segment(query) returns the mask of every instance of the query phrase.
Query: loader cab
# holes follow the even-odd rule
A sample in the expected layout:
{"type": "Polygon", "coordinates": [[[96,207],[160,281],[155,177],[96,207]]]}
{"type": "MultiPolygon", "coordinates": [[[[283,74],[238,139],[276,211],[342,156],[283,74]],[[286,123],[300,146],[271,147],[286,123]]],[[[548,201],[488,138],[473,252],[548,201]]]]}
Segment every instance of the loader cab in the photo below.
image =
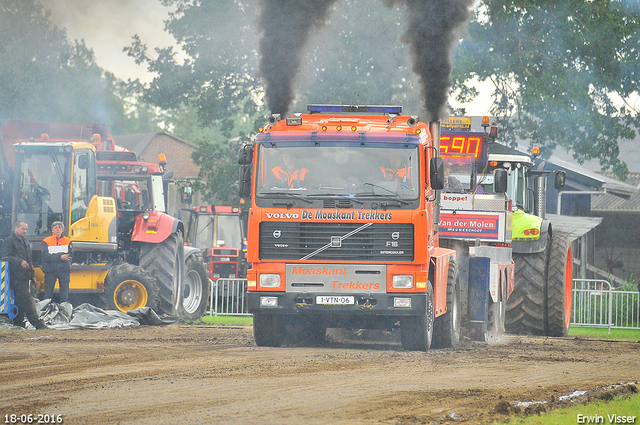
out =
{"type": "Polygon", "coordinates": [[[14,145],[16,158],[14,176],[12,211],[12,221],[23,220],[30,226],[27,236],[30,240],[40,242],[42,238],[51,234],[50,225],[55,221],[62,221],[67,229],[74,223],[84,217],[91,199],[96,193],[95,149],[88,143],[56,142],[29,142],[14,145]]]}
{"type": "Polygon", "coordinates": [[[507,185],[507,193],[512,202],[513,209],[517,208],[526,211],[530,203],[528,199],[529,195],[527,181],[527,174],[532,164],[531,158],[524,155],[512,155],[490,154],[487,171],[488,178],[483,179],[482,184],[488,194],[491,192],[490,186],[493,182],[491,176],[493,170],[501,168],[506,170],[508,174],[507,185]]]}

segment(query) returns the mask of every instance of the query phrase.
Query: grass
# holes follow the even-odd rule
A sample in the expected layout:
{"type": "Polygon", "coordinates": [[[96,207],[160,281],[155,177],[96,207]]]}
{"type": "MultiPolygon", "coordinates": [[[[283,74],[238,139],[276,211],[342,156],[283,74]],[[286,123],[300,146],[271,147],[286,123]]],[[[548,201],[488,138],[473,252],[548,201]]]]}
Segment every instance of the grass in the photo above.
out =
{"type": "Polygon", "coordinates": [[[217,325],[240,326],[251,326],[253,320],[252,316],[227,316],[219,315],[217,316],[204,316],[202,319],[203,322],[210,324],[217,325]]]}
{"type": "Polygon", "coordinates": [[[585,405],[577,405],[566,409],[556,410],[545,414],[541,416],[515,417],[503,424],[514,425],[518,424],[527,425],[573,425],[577,423],[596,423],[609,424],[616,423],[615,420],[610,420],[608,415],[622,417],[635,416],[635,420],[626,423],[640,423],[640,394],[636,394],[630,397],[618,399],[610,402],[605,402],[601,401],[585,405]],[[579,415],[583,415],[582,422],[579,422],[579,415]],[[591,417],[591,422],[587,422],[589,417],[591,417]],[[596,418],[600,422],[593,422],[596,418]]]}
{"type": "MultiPolygon", "coordinates": [[[[621,340],[640,341],[640,330],[636,329],[612,329],[610,335],[607,328],[583,327],[569,327],[569,337],[587,338],[604,339],[621,340]]],[[[640,424],[640,417],[637,423],[640,424]]]]}

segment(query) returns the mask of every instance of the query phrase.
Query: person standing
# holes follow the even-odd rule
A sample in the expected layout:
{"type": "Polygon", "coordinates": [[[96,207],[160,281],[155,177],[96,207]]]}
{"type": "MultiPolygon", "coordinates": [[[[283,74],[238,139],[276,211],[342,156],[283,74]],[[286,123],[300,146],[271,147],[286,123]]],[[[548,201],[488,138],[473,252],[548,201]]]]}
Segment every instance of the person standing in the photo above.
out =
{"type": "Polygon", "coordinates": [[[70,266],[73,250],[70,238],[63,236],[64,228],[64,224],[59,221],[54,221],[51,228],[53,234],[42,241],[42,269],[45,275],[44,280],[45,289],[44,294],[44,299],[52,299],[57,280],[60,288],[59,299],[60,303],[69,301],[70,266]]]}
{"type": "Polygon", "coordinates": [[[34,299],[29,292],[30,280],[36,282],[35,273],[33,267],[31,245],[25,237],[29,227],[25,221],[17,221],[14,225],[13,233],[3,241],[1,252],[1,259],[9,263],[10,277],[10,286],[14,293],[15,303],[18,308],[18,314],[13,320],[14,324],[24,328],[24,319],[26,315],[30,323],[38,329],[48,329],[43,320],[39,317],[34,299]]]}

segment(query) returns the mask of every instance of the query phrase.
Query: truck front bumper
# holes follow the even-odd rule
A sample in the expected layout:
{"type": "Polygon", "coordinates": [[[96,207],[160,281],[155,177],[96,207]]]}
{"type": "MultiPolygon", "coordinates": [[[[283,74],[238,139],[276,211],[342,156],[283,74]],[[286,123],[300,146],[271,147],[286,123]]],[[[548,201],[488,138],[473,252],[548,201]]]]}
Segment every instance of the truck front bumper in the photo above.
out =
{"type": "Polygon", "coordinates": [[[322,304],[317,302],[323,297],[327,297],[329,294],[321,293],[249,292],[248,293],[248,309],[249,313],[270,314],[288,314],[347,316],[413,316],[424,315],[426,311],[427,293],[353,293],[334,298],[348,299],[353,296],[351,304],[322,304]]]}

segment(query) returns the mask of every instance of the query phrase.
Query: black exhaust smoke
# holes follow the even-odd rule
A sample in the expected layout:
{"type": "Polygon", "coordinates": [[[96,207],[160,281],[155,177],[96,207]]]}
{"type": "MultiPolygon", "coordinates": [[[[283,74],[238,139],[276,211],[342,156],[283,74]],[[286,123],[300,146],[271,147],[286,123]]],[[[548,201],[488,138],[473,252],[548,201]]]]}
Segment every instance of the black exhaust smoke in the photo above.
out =
{"type": "MultiPolygon", "coordinates": [[[[444,113],[451,84],[452,56],[451,51],[455,44],[458,30],[468,21],[471,8],[476,0],[382,0],[388,8],[400,3],[407,8],[408,24],[402,39],[409,47],[413,61],[413,70],[419,78],[424,106],[430,121],[438,121],[444,113]]],[[[300,67],[301,53],[308,40],[311,30],[320,28],[325,24],[329,10],[337,0],[261,0],[262,9],[259,19],[259,28],[263,34],[259,44],[260,54],[259,73],[264,82],[267,105],[271,113],[285,115],[288,111],[293,99],[293,84],[300,67]]],[[[376,25],[371,22],[363,22],[362,25],[376,25]]]]}
{"type": "Polygon", "coordinates": [[[271,112],[284,116],[288,111],[294,96],[293,91],[293,84],[300,67],[301,53],[306,44],[311,30],[321,28],[326,22],[329,9],[338,0],[261,0],[262,10],[259,19],[259,27],[263,35],[259,45],[260,53],[259,74],[264,83],[267,106],[271,112]]]}
{"type": "Polygon", "coordinates": [[[445,112],[446,105],[451,85],[452,57],[452,50],[456,42],[458,32],[469,19],[474,0],[382,0],[387,7],[392,7],[397,4],[403,4],[407,7],[408,25],[402,39],[409,47],[413,62],[413,71],[417,74],[421,87],[421,93],[425,109],[429,117],[428,121],[439,121],[445,112]]]}

